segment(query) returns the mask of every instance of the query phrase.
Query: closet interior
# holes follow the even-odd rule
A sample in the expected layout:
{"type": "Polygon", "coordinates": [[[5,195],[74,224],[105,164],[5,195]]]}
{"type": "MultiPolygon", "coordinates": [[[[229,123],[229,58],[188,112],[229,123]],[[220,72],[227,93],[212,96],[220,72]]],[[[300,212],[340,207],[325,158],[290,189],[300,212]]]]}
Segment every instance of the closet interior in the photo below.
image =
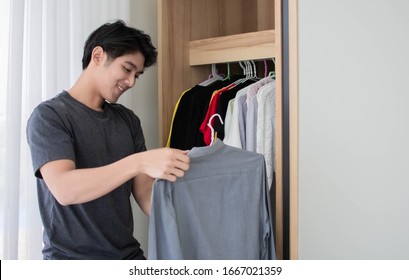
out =
{"type": "Polygon", "coordinates": [[[159,119],[161,143],[166,146],[175,106],[179,98],[184,91],[208,79],[214,65],[223,72],[228,62],[232,70],[241,69],[238,62],[247,60],[260,61],[269,61],[269,66],[274,64],[276,79],[276,166],[275,186],[272,190],[272,209],[274,218],[274,229],[277,259],[283,259],[283,211],[282,154],[282,103],[281,70],[281,0],[159,0],[158,5],[159,32],[158,37],[159,109],[160,113],[159,119]]]}

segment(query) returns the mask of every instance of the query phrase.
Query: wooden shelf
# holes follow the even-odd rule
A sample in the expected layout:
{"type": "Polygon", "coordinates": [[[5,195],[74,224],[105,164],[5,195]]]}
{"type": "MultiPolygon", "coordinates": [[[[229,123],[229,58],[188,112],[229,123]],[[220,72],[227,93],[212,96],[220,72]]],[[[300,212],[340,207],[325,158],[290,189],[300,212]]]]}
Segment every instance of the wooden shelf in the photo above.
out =
{"type": "Polygon", "coordinates": [[[247,60],[256,60],[276,57],[275,36],[275,30],[265,30],[256,32],[244,33],[236,35],[224,36],[192,41],[189,42],[189,62],[190,66],[231,62],[247,60]]]}

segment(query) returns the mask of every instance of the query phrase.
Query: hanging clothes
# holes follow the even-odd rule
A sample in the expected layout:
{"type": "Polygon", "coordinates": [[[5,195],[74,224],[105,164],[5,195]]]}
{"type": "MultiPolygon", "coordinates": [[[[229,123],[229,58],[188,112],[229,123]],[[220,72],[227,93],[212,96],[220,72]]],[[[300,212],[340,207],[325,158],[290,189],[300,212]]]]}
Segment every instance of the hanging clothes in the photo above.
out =
{"type": "Polygon", "coordinates": [[[221,140],[216,140],[214,144],[210,146],[193,148],[189,153],[191,160],[190,168],[183,177],[174,182],[163,180],[156,180],[153,187],[150,218],[148,259],[275,259],[275,251],[271,210],[266,177],[265,163],[262,155],[225,145],[221,140]]]}
{"type": "MultiPolygon", "coordinates": [[[[211,131],[208,125],[210,119],[215,113],[216,115],[217,106],[220,96],[222,93],[227,91],[231,88],[235,86],[235,84],[231,84],[219,90],[215,91],[212,95],[207,112],[203,121],[200,127],[200,130],[203,134],[203,138],[206,145],[210,145],[211,144],[213,140],[211,137],[211,131]]],[[[214,126],[213,121],[210,125],[214,126]]]]}
{"type": "MultiPolygon", "coordinates": [[[[224,143],[228,145],[242,149],[243,148],[242,144],[242,140],[240,137],[241,134],[239,130],[239,103],[246,101],[241,97],[247,94],[247,86],[237,92],[236,97],[229,102],[228,107],[226,112],[225,123],[225,128],[224,143]]],[[[240,105],[241,107],[244,105],[240,105]]]]}
{"type": "Polygon", "coordinates": [[[256,142],[257,114],[257,109],[258,105],[256,96],[261,88],[266,85],[275,81],[270,77],[266,77],[261,80],[249,86],[247,92],[245,105],[243,109],[244,113],[243,112],[244,118],[238,120],[243,123],[245,134],[240,138],[244,139],[244,148],[249,151],[256,151],[256,142]]]}
{"type": "Polygon", "coordinates": [[[184,136],[185,128],[189,120],[188,118],[190,114],[190,108],[189,104],[194,92],[201,90],[203,88],[199,85],[197,85],[183,92],[180,97],[175,106],[175,107],[171,124],[170,131],[167,143],[167,147],[178,148],[184,150],[185,140],[184,136]]]}
{"type": "Polygon", "coordinates": [[[182,126],[179,125],[179,122],[187,120],[185,114],[182,109],[179,110],[181,111],[178,111],[179,107],[179,105],[181,105],[180,108],[185,108],[187,107],[180,104],[183,103],[181,101],[184,96],[188,91],[195,90],[191,88],[183,92],[179,98],[175,105],[174,111],[172,115],[172,120],[170,126],[170,131],[169,133],[167,142],[166,147],[170,147],[171,145],[171,139],[172,134],[178,135],[179,130],[182,126]],[[173,125],[176,123],[178,125],[173,125]]]}
{"type": "Polygon", "coordinates": [[[253,76],[235,75],[230,80],[218,80],[206,86],[199,84],[184,92],[176,104],[167,146],[185,150],[209,145],[215,140],[208,125],[209,119],[216,113],[221,116],[221,120],[213,117],[212,124],[216,137],[228,145],[249,151],[260,153],[265,157],[269,189],[272,187],[275,168],[275,140],[275,79],[270,76],[257,80],[253,76]]]}
{"type": "MultiPolygon", "coordinates": [[[[224,119],[225,121],[228,106],[229,102],[236,97],[237,92],[255,82],[254,80],[248,79],[240,83],[234,87],[231,88],[225,92],[221,93],[219,99],[217,103],[216,113],[220,115],[223,121],[224,119]]],[[[217,133],[217,137],[221,140],[224,140],[225,135],[225,131],[224,122],[222,124],[220,121],[216,120],[213,125],[214,128],[217,133]]]]}
{"type": "Polygon", "coordinates": [[[184,150],[188,150],[194,147],[206,146],[203,135],[200,131],[200,127],[206,115],[212,95],[216,91],[228,86],[233,82],[243,77],[242,75],[233,75],[230,80],[218,81],[206,86],[197,85],[186,91],[184,93],[180,98],[174,110],[174,116],[171,125],[171,129],[166,147],[176,148],[184,150]]]}
{"type": "Polygon", "coordinates": [[[252,101],[254,104],[250,103],[248,116],[252,114],[253,107],[257,107],[255,119],[257,119],[256,124],[256,128],[249,132],[252,126],[248,126],[249,130],[245,132],[249,134],[255,134],[256,152],[261,154],[265,157],[268,182],[269,188],[271,188],[273,183],[273,176],[276,169],[276,82],[274,81],[260,88],[256,96],[252,101]]]}
{"type": "MultiPolygon", "coordinates": [[[[264,85],[273,81],[272,77],[266,77],[246,87],[239,92],[236,96],[235,101],[232,105],[233,105],[233,114],[231,119],[232,123],[230,127],[230,131],[226,132],[224,141],[225,143],[239,148],[246,149],[246,143],[247,109],[249,101],[255,96],[260,88],[264,85]]],[[[248,141],[253,141],[253,137],[248,141]]]]}

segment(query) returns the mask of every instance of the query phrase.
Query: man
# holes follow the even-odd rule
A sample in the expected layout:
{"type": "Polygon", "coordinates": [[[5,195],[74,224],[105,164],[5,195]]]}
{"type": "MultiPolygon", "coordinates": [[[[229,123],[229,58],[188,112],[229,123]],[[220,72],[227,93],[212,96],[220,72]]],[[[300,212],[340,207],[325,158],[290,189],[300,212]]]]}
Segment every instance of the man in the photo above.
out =
{"type": "Polygon", "coordinates": [[[127,26],[121,21],[105,24],[91,33],[85,44],[83,58],[83,72],[70,90],[64,91],[53,98],[40,104],[32,113],[27,126],[27,138],[31,152],[34,171],[37,178],[40,213],[44,226],[43,241],[43,259],[145,259],[139,243],[133,236],[133,220],[130,201],[131,193],[143,212],[149,215],[152,183],[156,177],[172,181],[182,176],[189,167],[189,158],[186,151],[165,148],[146,151],[144,138],[139,119],[132,111],[116,103],[120,96],[127,90],[133,87],[137,78],[150,66],[156,62],[157,53],[151,42],[150,37],[141,31],[127,26]]]}

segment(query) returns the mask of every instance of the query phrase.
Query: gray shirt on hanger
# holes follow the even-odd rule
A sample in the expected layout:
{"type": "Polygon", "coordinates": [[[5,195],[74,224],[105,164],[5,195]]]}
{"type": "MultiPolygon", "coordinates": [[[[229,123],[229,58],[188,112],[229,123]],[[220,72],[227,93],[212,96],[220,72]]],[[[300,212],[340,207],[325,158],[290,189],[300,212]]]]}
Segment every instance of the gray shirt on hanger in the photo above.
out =
{"type": "Polygon", "coordinates": [[[184,176],[175,182],[156,180],[153,187],[149,235],[148,259],[275,259],[275,251],[266,173],[265,162],[262,155],[226,145],[221,141],[217,139],[213,145],[205,147],[195,147],[189,153],[191,160],[190,168],[184,176]]]}

